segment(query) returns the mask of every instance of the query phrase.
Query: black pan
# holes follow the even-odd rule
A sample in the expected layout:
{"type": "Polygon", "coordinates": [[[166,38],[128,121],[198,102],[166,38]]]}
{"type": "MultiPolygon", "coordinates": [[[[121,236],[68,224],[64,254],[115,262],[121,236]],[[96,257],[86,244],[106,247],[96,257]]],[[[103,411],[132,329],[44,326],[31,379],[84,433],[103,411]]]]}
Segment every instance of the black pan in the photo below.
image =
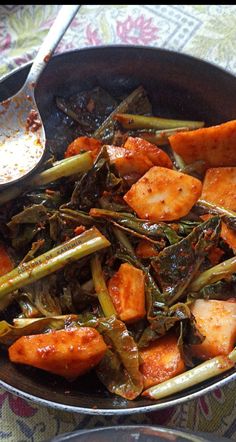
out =
{"type": "MultiPolygon", "coordinates": [[[[156,115],[185,119],[204,120],[206,125],[217,124],[236,118],[236,77],[213,65],[187,55],[154,48],[115,46],[77,50],[54,56],[43,73],[36,90],[36,98],[45,124],[48,140],[59,129],[54,100],[55,95],[68,96],[81,90],[92,88],[99,85],[115,95],[127,94],[140,84],[144,86],[150,96],[156,115]]],[[[69,411],[92,414],[123,414],[142,413],[176,405],[197,397],[225,384],[236,380],[236,370],[234,369],[202,384],[157,402],[142,398],[134,401],[128,401],[108,393],[93,374],[87,375],[70,384],[58,377],[36,369],[21,367],[11,364],[6,355],[1,355],[0,385],[13,393],[41,404],[69,411]]],[[[12,95],[19,89],[27,75],[30,65],[14,71],[0,82],[0,100],[5,99],[12,95]]]]}

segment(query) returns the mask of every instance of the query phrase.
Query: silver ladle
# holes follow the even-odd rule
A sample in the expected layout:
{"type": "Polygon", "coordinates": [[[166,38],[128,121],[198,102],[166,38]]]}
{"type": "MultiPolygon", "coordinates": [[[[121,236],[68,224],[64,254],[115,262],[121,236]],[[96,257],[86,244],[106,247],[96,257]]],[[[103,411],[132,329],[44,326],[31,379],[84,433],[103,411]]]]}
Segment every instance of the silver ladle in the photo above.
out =
{"type": "Polygon", "coordinates": [[[34,92],[37,82],[41,74],[51,57],[54,51],[79,9],[81,5],[63,5],[38,52],[23,86],[16,94],[0,103],[0,188],[4,186],[15,182],[31,173],[38,164],[42,158],[45,150],[46,142],[45,131],[43,125],[35,99],[34,92]]]}

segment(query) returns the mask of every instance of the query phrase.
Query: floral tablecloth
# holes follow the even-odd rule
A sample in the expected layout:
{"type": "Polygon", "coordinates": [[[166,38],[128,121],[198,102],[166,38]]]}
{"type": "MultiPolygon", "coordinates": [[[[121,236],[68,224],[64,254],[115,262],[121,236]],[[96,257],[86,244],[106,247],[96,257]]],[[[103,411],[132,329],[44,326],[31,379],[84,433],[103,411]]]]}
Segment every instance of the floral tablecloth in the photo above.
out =
{"type": "MultiPolygon", "coordinates": [[[[216,64],[236,75],[236,5],[83,5],[67,31],[58,48],[59,52],[81,47],[108,44],[136,44],[167,48],[199,57],[216,64]]],[[[59,434],[74,430],[119,424],[157,424],[199,431],[210,432],[236,440],[236,382],[200,398],[182,405],[154,413],[115,417],[99,417],[69,413],[48,408],[24,400],[0,388],[0,440],[19,442],[31,441],[36,442],[45,441],[59,434]]],[[[0,9],[0,75],[3,75],[32,59],[51,25],[60,7],[56,5],[2,5],[0,9]]]]}

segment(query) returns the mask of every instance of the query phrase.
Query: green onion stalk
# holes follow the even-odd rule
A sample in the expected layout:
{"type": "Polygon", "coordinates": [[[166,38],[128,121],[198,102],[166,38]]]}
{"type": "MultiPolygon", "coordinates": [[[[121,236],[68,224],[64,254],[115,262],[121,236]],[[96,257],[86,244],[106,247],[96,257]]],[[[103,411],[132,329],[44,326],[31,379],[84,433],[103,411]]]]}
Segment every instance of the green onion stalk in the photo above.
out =
{"type": "Polygon", "coordinates": [[[21,264],[10,272],[0,277],[0,310],[5,308],[14,296],[13,292],[22,287],[32,283],[53,273],[61,269],[66,265],[106,247],[110,246],[110,242],[103,236],[97,228],[93,227],[92,228],[39,256],[30,261],[21,264]]]}

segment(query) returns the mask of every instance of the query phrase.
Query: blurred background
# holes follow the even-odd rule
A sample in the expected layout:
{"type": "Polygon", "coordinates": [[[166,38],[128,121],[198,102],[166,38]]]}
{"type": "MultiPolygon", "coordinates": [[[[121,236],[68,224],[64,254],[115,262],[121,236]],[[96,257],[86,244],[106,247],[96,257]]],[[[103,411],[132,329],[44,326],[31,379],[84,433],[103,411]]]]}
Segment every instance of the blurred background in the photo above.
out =
{"type": "MultiPolygon", "coordinates": [[[[83,47],[112,44],[144,45],[162,47],[196,56],[216,64],[236,74],[236,48],[235,44],[236,32],[236,5],[99,5],[82,5],[78,13],[64,37],[58,49],[60,52],[83,47]]],[[[36,54],[39,46],[51,25],[61,5],[1,5],[0,10],[0,76],[25,63],[32,59],[36,54]]]]}

